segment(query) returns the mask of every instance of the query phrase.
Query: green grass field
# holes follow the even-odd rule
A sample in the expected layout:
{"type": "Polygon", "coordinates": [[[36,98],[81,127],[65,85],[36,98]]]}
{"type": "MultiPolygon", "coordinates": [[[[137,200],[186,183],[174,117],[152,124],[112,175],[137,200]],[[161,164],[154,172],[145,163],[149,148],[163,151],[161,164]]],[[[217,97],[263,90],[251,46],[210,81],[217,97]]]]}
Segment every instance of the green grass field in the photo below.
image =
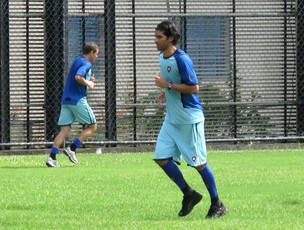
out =
{"type": "Polygon", "coordinates": [[[184,163],[180,166],[189,184],[204,195],[204,199],[194,209],[188,216],[180,218],[177,214],[181,207],[182,194],[175,185],[152,160],[153,153],[111,154],[78,154],[79,164],[74,167],[62,153],[58,157],[60,168],[47,168],[44,163],[47,155],[19,156],[0,156],[0,229],[135,229],[256,229],[304,229],[304,150],[298,150],[210,151],[208,159],[216,178],[219,194],[228,209],[228,215],[218,219],[204,219],[210,204],[209,196],[198,173],[184,163]]]}

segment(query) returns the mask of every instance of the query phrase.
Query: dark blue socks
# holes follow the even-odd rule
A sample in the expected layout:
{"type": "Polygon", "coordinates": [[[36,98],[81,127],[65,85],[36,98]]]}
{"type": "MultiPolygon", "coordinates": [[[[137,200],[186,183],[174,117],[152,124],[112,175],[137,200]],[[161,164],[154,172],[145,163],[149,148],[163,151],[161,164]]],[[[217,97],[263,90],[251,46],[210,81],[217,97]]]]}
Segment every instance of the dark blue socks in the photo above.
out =
{"type": "Polygon", "coordinates": [[[59,152],[58,148],[57,148],[53,146],[54,147],[52,147],[50,152],[54,154],[57,154],[59,152]]]}
{"type": "Polygon", "coordinates": [[[57,148],[53,146],[50,151],[50,157],[54,160],[56,160],[56,153],[57,155],[59,151],[58,148],[57,148]]]}
{"type": "MultiPolygon", "coordinates": [[[[183,176],[180,170],[176,164],[172,161],[170,160],[165,165],[161,167],[170,179],[177,184],[177,185],[182,191],[185,194],[192,190],[188,185],[183,176]]],[[[217,204],[219,201],[215,180],[213,173],[210,168],[208,164],[206,164],[203,170],[199,172],[210,195],[211,200],[212,204],[217,204]]]]}
{"type": "Polygon", "coordinates": [[[199,172],[206,186],[211,198],[211,200],[217,201],[218,199],[218,195],[216,187],[215,179],[213,173],[208,165],[209,164],[206,164],[203,170],[199,172]]]}
{"type": "Polygon", "coordinates": [[[176,164],[172,161],[170,160],[163,166],[161,166],[161,167],[171,180],[175,182],[182,191],[184,192],[185,189],[189,187],[188,186],[180,170],[176,164]]]}
{"type": "MultiPolygon", "coordinates": [[[[81,142],[78,138],[77,138],[76,138],[73,143],[72,143],[70,147],[72,151],[75,151],[79,146],[80,148],[81,142]]],[[[50,157],[54,160],[56,160],[56,156],[59,152],[58,148],[57,148],[53,146],[50,151],[50,157]]]]}
{"type": "Polygon", "coordinates": [[[81,142],[78,138],[76,139],[75,139],[73,143],[72,143],[70,147],[72,151],[74,151],[78,148],[80,147],[81,143],[81,142]]]}

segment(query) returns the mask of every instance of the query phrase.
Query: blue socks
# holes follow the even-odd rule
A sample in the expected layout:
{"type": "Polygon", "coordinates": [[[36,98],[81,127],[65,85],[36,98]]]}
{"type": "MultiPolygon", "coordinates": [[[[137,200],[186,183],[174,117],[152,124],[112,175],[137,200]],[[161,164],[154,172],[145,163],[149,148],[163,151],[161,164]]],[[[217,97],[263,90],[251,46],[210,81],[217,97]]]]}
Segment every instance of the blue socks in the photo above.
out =
{"type": "Polygon", "coordinates": [[[165,165],[161,167],[171,180],[176,183],[179,188],[183,191],[188,187],[188,186],[180,170],[176,164],[171,160],[165,165]]]}
{"type": "MultiPolygon", "coordinates": [[[[72,151],[75,151],[79,146],[80,148],[81,142],[78,138],[77,138],[76,138],[70,147],[72,151]]],[[[56,156],[59,152],[58,148],[57,148],[53,146],[52,147],[50,151],[50,157],[54,160],[56,160],[56,156]]]]}
{"type": "MultiPolygon", "coordinates": [[[[191,190],[184,178],[178,166],[171,160],[172,161],[168,161],[168,163],[161,167],[167,175],[173,182],[177,184],[178,187],[182,190],[184,194],[191,190]]],[[[215,180],[213,173],[210,168],[208,164],[206,164],[203,170],[199,172],[210,195],[211,200],[212,204],[217,204],[219,201],[215,180]]]]}
{"type": "Polygon", "coordinates": [[[73,142],[76,148],[79,148],[81,144],[81,142],[78,138],[73,141],[75,142],[73,142]]]}
{"type": "Polygon", "coordinates": [[[54,147],[52,147],[50,152],[52,153],[50,154],[58,154],[59,151],[58,148],[57,148],[53,146],[54,147]]]}
{"type": "Polygon", "coordinates": [[[80,147],[81,143],[81,141],[77,138],[76,138],[73,143],[72,143],[70,147],[72,151],[74,151],[78,148],[80,147]]]}
{"type": "Polygon", "coordinates": [[[50,151],[50,157],[54,160],[56,160],[56,153],[57,155],[59,151],[58,148],[57,148],[53,146],[50,151]]]}
{"type": "Polygon", "coordinates": [[[211,200],[218,200],[218,195],[216,187],[215,179],[213,173],[208,165],[209,164],[206,164],[203,170],[199,172],[206,186],[211,198],[211,200]]]}

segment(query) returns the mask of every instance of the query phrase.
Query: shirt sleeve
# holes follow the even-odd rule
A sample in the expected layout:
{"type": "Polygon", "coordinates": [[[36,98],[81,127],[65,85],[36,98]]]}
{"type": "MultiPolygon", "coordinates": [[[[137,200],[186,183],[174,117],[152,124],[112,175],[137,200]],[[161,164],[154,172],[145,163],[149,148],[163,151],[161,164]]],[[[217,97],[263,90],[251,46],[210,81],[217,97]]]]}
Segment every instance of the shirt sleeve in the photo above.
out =
{"type": "Polygon", "coordinates": [[[176,61],[177,61],[178,70],[182,80],[182,83],[189,85],[194,85],[198,84],[198,81],[196,73],[194,69],[193,63],[191,59],[188,54],[183,54],[178,57],[176,61]]]}
{"type": "Polygon", "coordinates": [[[76,74],[81,76],[86,77],[87,72],[91,69],[92,65],[90,62],[84,62],[78,70],[76,74]]]}

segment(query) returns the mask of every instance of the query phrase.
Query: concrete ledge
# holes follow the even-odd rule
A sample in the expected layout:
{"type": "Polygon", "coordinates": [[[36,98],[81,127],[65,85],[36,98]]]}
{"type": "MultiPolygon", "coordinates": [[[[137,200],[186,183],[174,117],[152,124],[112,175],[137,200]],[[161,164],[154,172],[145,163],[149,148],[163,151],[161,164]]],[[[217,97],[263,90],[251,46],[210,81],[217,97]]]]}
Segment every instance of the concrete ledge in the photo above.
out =
{"type": "MultiPolygon", "coordinates": [[[[207,143],[207,147],[208,151],[216,151],[220,150],[222,151],[253,150],[274,149],[272,150],[281,149],[304,149],[304,143],[266,143],[237,143],[236,144],[230,143],[218,143],[220,144],[212,143],[207,143]]],[[[76,151],[79,153],[95,154],[112,153],[126,153],[153,152],[155,147],[154,143],[153,145],[142,145],[134,147],[135,146],[129,146],[107,147],[90,147],[80,148],[76,151]]],[[[50,150],[48,149],[15,149],[11,150],[0,150],[0,156],[9,155],[48,155],[50,150]]]]}

